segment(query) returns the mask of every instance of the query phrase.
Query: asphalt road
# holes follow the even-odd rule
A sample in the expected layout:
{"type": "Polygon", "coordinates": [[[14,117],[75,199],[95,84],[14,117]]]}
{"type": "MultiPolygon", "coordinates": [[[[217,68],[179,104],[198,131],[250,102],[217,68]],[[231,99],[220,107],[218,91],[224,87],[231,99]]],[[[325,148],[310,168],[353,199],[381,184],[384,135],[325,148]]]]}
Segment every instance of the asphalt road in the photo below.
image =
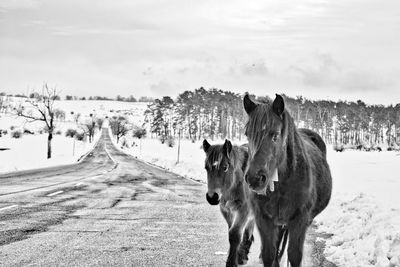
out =
{"type": "MultiPolygon", "coordinates": [[[[108,135],[108,131],[104,130],[101,138],[93,151],[78,164],[0,175],[0,266],[224,266],[228,248],[227,227],[217,207],[212,207],[207,204],[205,198],[206,186],[158,168],[151,166],[121,152],[114,147],[108,135]]],[[[308,235],[303,266],[333,266],[323,258],[323,242],[317,242],[317,235],[312,227],[308,235]]],[[[259,239],[256,235],[256,242],[252,248],[248,266],[258,266],[259,239]]]]}

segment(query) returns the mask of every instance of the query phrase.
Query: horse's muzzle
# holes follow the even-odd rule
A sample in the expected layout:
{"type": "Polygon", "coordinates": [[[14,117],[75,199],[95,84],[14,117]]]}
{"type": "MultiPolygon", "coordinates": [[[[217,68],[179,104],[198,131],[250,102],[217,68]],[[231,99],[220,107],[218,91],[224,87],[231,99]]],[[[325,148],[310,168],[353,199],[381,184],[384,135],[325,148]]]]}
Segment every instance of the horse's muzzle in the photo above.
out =
{"type": "Polygon", "coordinates": [[[206,194],[206,198],[209,204],[212,205],[218,205],[220,201],[219,200],[219,195],[216,193],[215,192],[211,198],[208,194],[207,192],[206,194]]]}
{"type": "Polygon", "coordinates": [[[254,190],[255,189],[264,188],[266,184],[267,177],[266,176],[263,172],[258,172],[256,175],[252,176],[251,176],[248,174],[245,175],[245,180],[247,184],[248,184],[250,189],[254,190]]]}

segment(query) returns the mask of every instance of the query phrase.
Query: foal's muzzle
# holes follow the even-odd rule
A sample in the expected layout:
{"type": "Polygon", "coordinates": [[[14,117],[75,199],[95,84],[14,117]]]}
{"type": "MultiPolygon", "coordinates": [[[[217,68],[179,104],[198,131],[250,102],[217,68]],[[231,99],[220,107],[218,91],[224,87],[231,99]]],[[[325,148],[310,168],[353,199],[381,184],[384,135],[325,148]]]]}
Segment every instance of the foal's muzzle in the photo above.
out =
{"type": "Polygon", "coordinates": [[[218,205],[220,201],[219,199],[219,195],[216,193],[215,192],[211,198],[208,194],[207,192],[206,194],[206,198],[209,204],[212,205],[218,205]]]}

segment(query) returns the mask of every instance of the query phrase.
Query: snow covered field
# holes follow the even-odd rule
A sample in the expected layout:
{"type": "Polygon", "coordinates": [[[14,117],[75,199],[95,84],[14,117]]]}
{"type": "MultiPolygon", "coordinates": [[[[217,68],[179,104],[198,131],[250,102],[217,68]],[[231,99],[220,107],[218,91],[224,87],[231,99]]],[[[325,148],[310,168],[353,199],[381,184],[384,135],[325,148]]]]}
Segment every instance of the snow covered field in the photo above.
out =
{"type": "Polygon", "coordinates": [[[36,135],[25,135],[19,139],[12,138],[8,135],[0,138],[0,148],[8,148],[9,150],[0,151],[0,173],[38,168],[75,163],[83,155],[92,149],[100,135],[98,133],[95,137],[95,140],[91,143],[83,141],[75,141],[75,153],[73,156],[73,149],[74,143],[73,138],[66,137],[63,135],[55,135],[52,142],[52,149],[53,151],[51,159],[47,159],[47,134],[40,134],[36,135]]]}
{"type": "Polygon", "coordinates": [[[144,118],[143,114],[147,107],[148,103],[140,102],[130,102],[112,101],[90,100],[62,100],[55,102],[55,106],[60,109],[66,112],[67,120],[70,115],[72,110],[75,114],[79,112],[83,116],[87,116],[92,113],[100,117],[119,115],[123,115],[128,117],[131,122],[141,126],[144,122],[144,118]]]}
{"type": "MultiPolygon", "coordinates": [[[[332,172],[334,187],[331,202],[327,209],[320,215],[316,219],[319,231],[332,236],[325,240],[326,244],[325,252],[327,259],[341,266],[400,266],[400,156],[395,152],[363,152],[357,151],[335,152],[329,146],[328,159],[332,172]]],[[[125,151],[139,158],[182,175],[199,181],[206,182],[206,173],[204,169],[204,153],[201,147],[201,141],[193,143],[187,140],[181,141],[180,163],[176,165],[178,144],[171,148],[156,139],[143,139],[141,153],[139,140],[129,139],[128,144],[136,143],[131,148],[124,148],[125,151]]],[[[241,144],[243,141],[235,144],[241,144]]]]}

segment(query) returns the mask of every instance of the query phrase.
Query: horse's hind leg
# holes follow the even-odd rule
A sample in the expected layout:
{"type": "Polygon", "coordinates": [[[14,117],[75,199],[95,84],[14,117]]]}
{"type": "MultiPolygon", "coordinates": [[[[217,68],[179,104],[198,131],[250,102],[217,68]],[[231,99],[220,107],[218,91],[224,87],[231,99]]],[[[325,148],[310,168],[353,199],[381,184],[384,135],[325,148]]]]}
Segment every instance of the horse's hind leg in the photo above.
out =
{"type": "Polygon", "coordinates": [[[240,246],[239,250],[238,261],[239,264],[246,264],[244,263],[248,260],[248,256],[250,249],[250,248],[254,240],[253,232],[254,228],[254,221],[252,218],[246,225],[240,246]]]}
{"type": "Polygon", "coordinates": [[[300,267],[301,265],[303,254],[303,249],[308,223],[308,219],[306,215],[302,218],[297,219],[299,220],[294,220],[289,226],[289,236],[288,253],[288,257],[291,267],[300,267]]]}

